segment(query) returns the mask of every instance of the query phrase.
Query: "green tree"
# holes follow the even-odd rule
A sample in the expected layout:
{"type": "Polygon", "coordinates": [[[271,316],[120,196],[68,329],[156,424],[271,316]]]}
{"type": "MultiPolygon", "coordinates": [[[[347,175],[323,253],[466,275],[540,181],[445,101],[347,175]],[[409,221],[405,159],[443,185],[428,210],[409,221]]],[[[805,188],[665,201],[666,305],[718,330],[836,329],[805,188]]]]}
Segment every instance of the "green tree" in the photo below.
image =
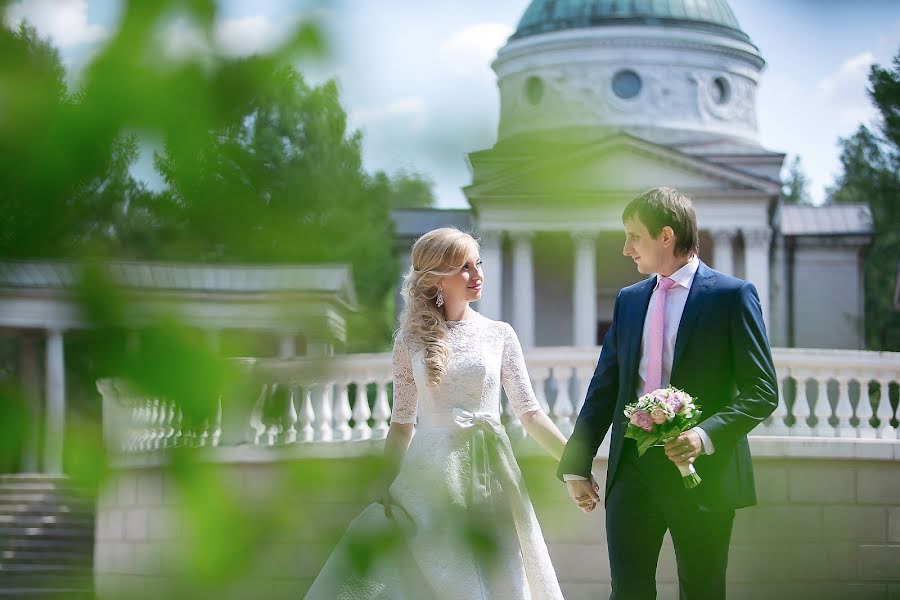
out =
{"type": "Polygon", "coordinates": [[[809,181],[802,169],[801,160],[799,156],[795,156],[790,163],[788,174],[782,189],[782,198],[785,203],[794,205],[803,204],[811,204],[812,202],[808,191],[809,181]]]}
{"type": "Polygon", "coordinates": [[[4,207],[0,214],[0,256],[19,258],[70,256],[86,246],[103,245],[112,232],[110,226],[133,196],[145,192],[128,174],[128,167],[136,157],[135,140],[127,135],[111,134],[104,139],[73,140],[85,115],[83,94],[69,94],[65,81],[65,72],[57,50],[37,35],[35,29],[23,23],[15,31],[0,27],[0,73],[4,102],[3,116],[0,120],[0,201],[4,207]]]}
{"type": "Polygon", "coordinates": [[[395,173],[390,182],[391,192],[391,203],[394,208],[433,208],[435,204],[434,191],[434,181],[426,175],[409,170],[402,169],[395,173]]]}
{"type": "MultiPolygon", "coordinates": [[[[350,262],[362,310],[353,320],[354,349],[384,348],[390,338],[393,311],[390,306],[400,270],[391,254],[393,232],[389,209],[412,203],[421,207],[432,204],[431,182],[418,174],[400,172],[394,177],[367,174],[362,168],[360,132],[351,132],[334,83],[311,89],[279,53],[242,59],[187,58],[146,63],[143,57],[160,42],[144,30],[166,17],[164,10],[139,3],[126,3],[123,27],[86,70],[84,89],[69,94],[58,52],[29,26],[0,31],[0,75],[13,85],[7,118],[0,120],[0,195],[5,209],[0,214],[0,255],[8,258],[97,257],[166,260],[264,262],[350,262]],[[137,129],[165,138],[165,150],[155,162],[169,187],[153,194],[128,171],[138,155],[137,129]]],[[[319,48],[315,32],[301,29],[293,43],[306,50],[319,48]]],[[[212,22],[199,3],[187,3],[202,30],[212,22]]],[[[168,8],[184,7],[172,0],[168,8]]]]}
{"type": "Polygon", "coordinates": [[[888,70],[874,64],[871,70],[869,95],[879,110],[881,118],[880,128],[883,138],[862,125],[850,138],[841,139],[841,173],[834,186],[829,191],[829,201],[836,203],[867,203],[872,210],[875,239],[867,254],[865,269],[865,308],[867,346],[874,350],[900,351],[900,314],[894,306],[893,300],[900,257],[900,55],[893,60],[893,70],[888,70]]]}
{"type": "Polygon", "coordinates": [[[320,87],[309,87],[294,69],[284,66],[271,74],[272,85],[265,92],[249,100],[226,125],[208,132],[201,154],[185,153],[169,143],[155,161],[169,188],[156,205],[161,237],[167,243],[158,249],[165,259],[215,261],[316,263],[321,262],[350,262],[362,310],[352,338],[356,348],[389,342],[392,322],[385,307],[399,276],[399,265],[392,255],[393,224],[390,218],[394,182],[384,177],[367,175],[362,166],[361,133],[348,131],[346,114],[340,104],[336,83],[330,82],[320,87]]]}

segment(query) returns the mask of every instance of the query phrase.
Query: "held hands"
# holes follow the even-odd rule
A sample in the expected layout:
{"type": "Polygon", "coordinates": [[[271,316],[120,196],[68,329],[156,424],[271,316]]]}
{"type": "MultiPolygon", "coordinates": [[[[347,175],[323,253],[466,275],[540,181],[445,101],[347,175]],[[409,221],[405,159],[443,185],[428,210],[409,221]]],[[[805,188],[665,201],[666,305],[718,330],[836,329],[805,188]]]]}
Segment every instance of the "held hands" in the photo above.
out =
{"type": "Polygon", "coordinates": [[[569,480],[565,482],[570,496],[575,503],[583,512],[588,513],[592,512],[596,507],[600,500],[599,495],[599,486],[592,474],[590,480],[569,480]]]}
{"type": "Polygon", "coordinates": [[[674,463],[679,466],[687,466],[693,464],[696,459],[703,451],[701,436],[695,430],[688,430],[677,437],[665,443],[664,447],[667,457],[674,463]]]}

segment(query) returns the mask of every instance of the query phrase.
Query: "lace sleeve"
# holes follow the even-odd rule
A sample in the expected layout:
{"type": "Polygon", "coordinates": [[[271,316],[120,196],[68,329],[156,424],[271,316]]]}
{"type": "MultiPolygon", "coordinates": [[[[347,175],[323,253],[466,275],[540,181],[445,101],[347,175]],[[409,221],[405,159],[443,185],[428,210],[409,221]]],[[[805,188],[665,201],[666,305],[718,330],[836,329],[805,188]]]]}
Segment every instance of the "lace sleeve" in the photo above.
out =
{"type": "Polygon", "coordinates": [[[406,424],[415,423],[417,414],[417,391],[414,379],[410,351],[402,335],[398,335],[393,346],[392,359],[393,391],[393,397],[391,419],[391,423],[406,424]]]}
{"type": "Polygon", "coordinates": [[[535,396],[527,370],[519,340],[514,330],[509,324],[503,323],[504,331],[504,348],[501,366],[501,381],[514,413],[518,416],[528,412],[542,409],[535,396]]]}

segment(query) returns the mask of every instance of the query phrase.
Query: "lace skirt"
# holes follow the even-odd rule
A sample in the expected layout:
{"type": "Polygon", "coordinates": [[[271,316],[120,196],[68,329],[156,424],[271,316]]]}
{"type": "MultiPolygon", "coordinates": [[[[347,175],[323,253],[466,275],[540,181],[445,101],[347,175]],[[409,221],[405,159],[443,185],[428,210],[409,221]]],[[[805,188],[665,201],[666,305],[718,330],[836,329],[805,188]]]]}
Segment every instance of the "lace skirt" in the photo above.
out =
{"type": "Polygon", "coordinates": [[[453,424],[418,427],[397,477],[389,490],[393,518],[387,518],[382,504],[371,504],[351,523],[306,596],[307,600],[418,599],[469,599],[552,600],[563,599],[543,537],[507,436],[501,429],[478,423],[464,429],[453,424]]]}

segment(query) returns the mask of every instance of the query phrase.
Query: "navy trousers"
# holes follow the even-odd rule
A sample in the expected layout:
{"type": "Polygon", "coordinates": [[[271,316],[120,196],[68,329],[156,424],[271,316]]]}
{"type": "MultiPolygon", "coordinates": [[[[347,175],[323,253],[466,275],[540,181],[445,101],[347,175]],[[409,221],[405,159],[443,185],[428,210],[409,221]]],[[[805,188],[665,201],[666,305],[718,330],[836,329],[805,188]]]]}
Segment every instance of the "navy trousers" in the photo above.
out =
{"type": "Polygon", "coordinates": [[[616,476],[606,500],[607,541],[611,567],[612,585],[611,600],[640,600],[656,598],[656,574],[658,559],[665,532],[670,531],[676,556],[681,600],[720,600],[726,597],[726,574],[734,511],[713,512],[700,510],[683,485],[680,473],[661,447],[651,448],[639,459],[634,440],[626,439],[616,476]]]}

